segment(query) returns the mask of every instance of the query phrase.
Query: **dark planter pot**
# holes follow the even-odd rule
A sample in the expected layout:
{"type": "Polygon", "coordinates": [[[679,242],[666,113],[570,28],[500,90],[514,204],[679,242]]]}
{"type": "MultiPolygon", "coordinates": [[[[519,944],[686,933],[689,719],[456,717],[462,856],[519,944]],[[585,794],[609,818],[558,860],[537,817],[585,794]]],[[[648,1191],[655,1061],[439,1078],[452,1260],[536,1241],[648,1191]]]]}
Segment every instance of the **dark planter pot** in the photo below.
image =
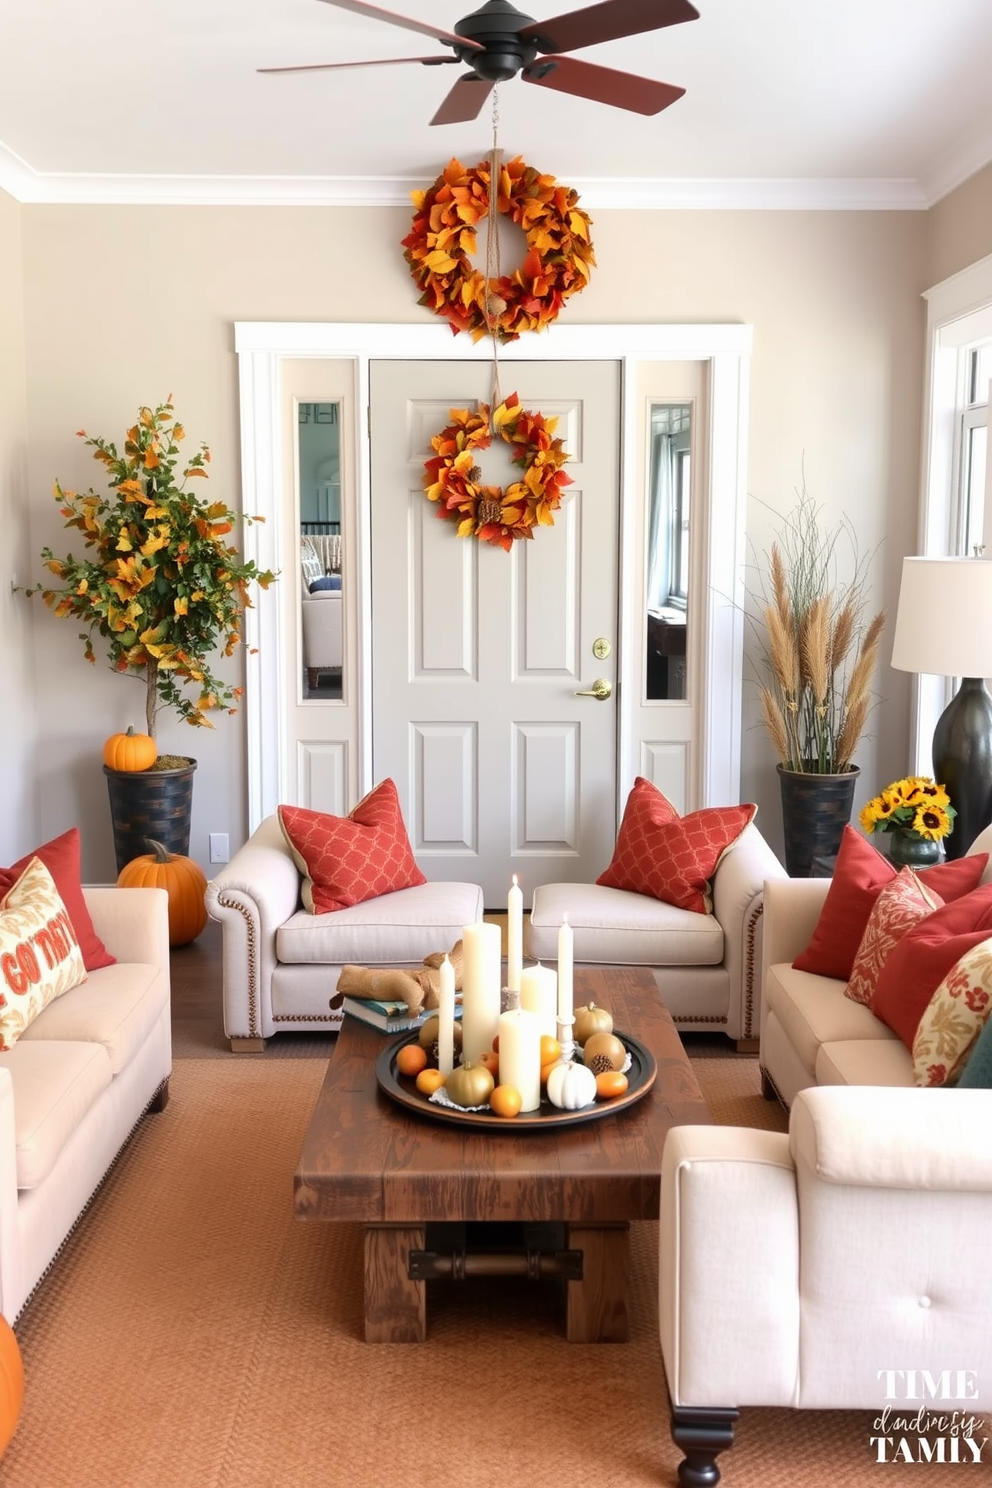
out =
{"type": "Polygon", "coordinates": [[[784,831],[785,865],[790,877],[811,877],[813,859],[821,856],[830,857],[838,852],[844,827],[849,823],[860,769],[854,765],[842,774],[821,774],[791,771],[779,764],[777,768],[780,780],[784,831]]]}
{"type": "Polygon", "coordinates": [[[169,770],[121,771],[103,765],[108,784],[118,873],[134,858],[150,852],[149,840],[160,842],[169,852],[186,856],[189,850],[193,779],[197,761],[191,759],[186,767],[169,770]]]}

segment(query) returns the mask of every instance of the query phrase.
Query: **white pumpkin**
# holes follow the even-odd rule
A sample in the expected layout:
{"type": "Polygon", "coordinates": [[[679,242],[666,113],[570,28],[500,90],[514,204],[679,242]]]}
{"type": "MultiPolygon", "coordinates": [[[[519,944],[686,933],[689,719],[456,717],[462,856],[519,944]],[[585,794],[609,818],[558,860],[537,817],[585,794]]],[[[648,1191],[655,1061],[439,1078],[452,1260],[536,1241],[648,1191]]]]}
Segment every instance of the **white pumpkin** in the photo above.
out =
{"type": "Polygon", "coordinates": [[[593,1104],[597,1095],[596,1076],[583,1064],[561,1062],[552,1067],[547,1077],[547,1092],[550,1103],[559,1109],[574,1110],[593,1104]]]}

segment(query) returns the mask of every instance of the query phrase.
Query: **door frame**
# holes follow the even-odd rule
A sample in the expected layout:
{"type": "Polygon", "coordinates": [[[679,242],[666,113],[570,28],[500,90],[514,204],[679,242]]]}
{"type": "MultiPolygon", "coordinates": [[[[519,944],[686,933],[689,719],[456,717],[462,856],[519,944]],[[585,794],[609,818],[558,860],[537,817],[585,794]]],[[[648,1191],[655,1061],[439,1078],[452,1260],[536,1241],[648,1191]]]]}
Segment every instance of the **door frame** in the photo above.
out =
{"type": "MultiPolygon", "coordinates": [[[[736,803],[739,795],[744,631],[747,418],[752,327],[748,325],[555,325],[499,349],[500,365],[543,360],[619,361],[621,370],[617,804],[619,812],[637,773],[644,773],[642,741],[634,725],[634,699],[644,668],[643,577],[634,542],[638,429],[644,425],[634,392],[641,363],[700,360],[708,369],[707,490],[693,510],[705,512],[703,571],[707,574],[701,654],[703,662],[699,734],[699,797],[691,807],[736,803]]],[[[370,361],[387,359],[487,362],[492,356],[490,344],[452,336],[446,323],[410,324],[235,322],[235,349],[239,362],[243,511],[265,519],[245,528],[245,554],[262,568],[283,569],[298,553],[298,532],[286,530],[290,493],[284,493],[280,364],[285,359],[344,359],[352,364],[356,427],[356,574],[348,586],[358,638],[357,747],[347,765],[345,784],[351,803],[371,787],[371,487],[368,437],[370,422],[370,361]]],[[[283,725],[288,680],[278,666],[284,625],[293,622],[280,599],[250,608],[245,616],[248,825],[250,833],[287,798],[283,725]]]]}

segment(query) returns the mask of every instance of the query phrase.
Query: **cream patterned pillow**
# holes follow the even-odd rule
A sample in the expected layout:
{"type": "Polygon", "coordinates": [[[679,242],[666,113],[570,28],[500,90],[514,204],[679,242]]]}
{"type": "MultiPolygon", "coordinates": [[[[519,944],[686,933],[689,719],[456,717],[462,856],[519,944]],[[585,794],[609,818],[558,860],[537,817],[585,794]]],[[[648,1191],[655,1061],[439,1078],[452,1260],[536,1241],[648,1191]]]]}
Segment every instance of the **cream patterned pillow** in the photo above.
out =
{"type": "Polygon", "coordinates": [[[34,857],[0,903],[0,1049],[8,1050],[50,1001],[87,979],[83,958],[71,921],[51,874],[38,857],[34,857]]]}
{"type": "Polygon", "coordinates": [[[915,1036],[912,1050],[915,1082],[921,1086],[938,1086],[955,1082],[962,1071],[970,1053],[992,1010],[992,937],[971,948],[956,964],[936,989],[922,1017],[915,1036]]]}
{"type": "Polygon", "coordinates": [[[907,931],[925,917],[943,906],[943,899],[925,886],[911,868],[903,867],[894,879],[885,885],[877,897],[857,951],[845,994],[856,1002],[870,1007],[881,971],[890,952],[907,931]]]}

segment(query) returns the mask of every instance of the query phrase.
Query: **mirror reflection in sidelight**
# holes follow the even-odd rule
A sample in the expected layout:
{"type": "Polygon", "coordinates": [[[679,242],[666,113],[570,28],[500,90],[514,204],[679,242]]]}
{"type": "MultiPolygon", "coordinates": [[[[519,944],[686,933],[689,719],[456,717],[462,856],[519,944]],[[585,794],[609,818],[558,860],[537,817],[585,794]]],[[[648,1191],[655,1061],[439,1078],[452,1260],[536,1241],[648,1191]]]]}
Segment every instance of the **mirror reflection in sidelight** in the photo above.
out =
{"type": "Polygon", "coordinates": [[[649,415],[650,446],[646,559],[647,632],[646,693],[647,700],[686,699],[686,671],[690,536],[691,472],[691,409],[689,404],[652,403],[649,415]]]}
{"type": "Polygon", "coordinates": [[[341,535],[340,404],[333,402],[299,403],[298,408],[297,483],[298,487],[301,557],[301,632],[303,667],[302,693],[305,700],[341,701],[343,656],[341,535]]]}

